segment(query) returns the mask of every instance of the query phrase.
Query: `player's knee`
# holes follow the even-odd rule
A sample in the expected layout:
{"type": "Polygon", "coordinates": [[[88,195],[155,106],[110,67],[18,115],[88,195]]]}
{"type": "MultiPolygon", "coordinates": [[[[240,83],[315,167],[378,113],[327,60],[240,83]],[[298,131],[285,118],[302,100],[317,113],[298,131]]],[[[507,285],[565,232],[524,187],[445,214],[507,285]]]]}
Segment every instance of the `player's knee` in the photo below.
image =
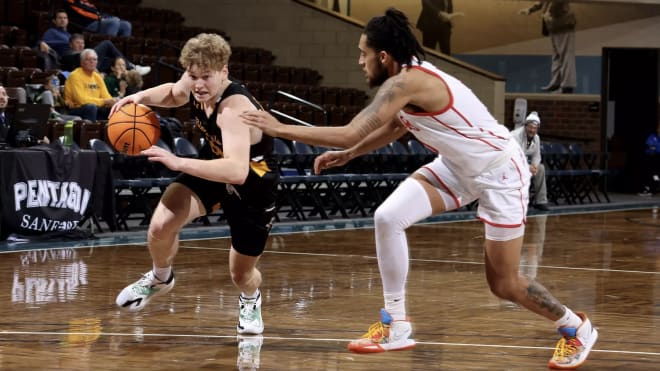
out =
{"type": "Polygon", "coordinates": [[[517,283],[517,280],[513,279],[497,277],[489,277],[488,282],[490,290],[494,295],[502,299],[511,301],[515,301],[515,299],[519,290],[517,283]]]}
{"type": "Polygon", "coordinates": [[[148,234],[151,239],[160,240],[166,240],[174,237],[179,231],[180,227],[177,222],[173,219],[157,218],[159,217],[154,216],[151,221],[148,230],[148,234]]]}
{"type": "Polygon", "coordinates": [[[253,273],[254,270],[250,270],[248,271],[244,270],[232,269],[230,273],[232,281],[236,286],[240,286],[245,285],[252,279],[253,273]]]}
{"type": "Polygon", "coordinates": [[[380,205],[376,210],[374,214],[374,220],[375,228],[390,231],[396,229],[401,229],[401,223],[397,216],[401,214],[394,213],[383,205],[380,205]]]}

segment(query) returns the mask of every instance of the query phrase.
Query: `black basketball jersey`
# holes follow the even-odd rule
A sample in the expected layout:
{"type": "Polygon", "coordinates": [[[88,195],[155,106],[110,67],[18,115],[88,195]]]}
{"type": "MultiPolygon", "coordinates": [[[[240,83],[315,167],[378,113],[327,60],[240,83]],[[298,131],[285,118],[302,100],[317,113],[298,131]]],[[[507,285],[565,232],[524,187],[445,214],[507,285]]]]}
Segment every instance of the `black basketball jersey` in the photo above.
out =
{"type": "MultiPolygon", "coordinates": [[[[204,146],[200,151],[200,158],[206,159],[223,158],[222,131],[217,125],[218,108],[223,100],[232,95],[238,94],[246,96],[257,109],[264,110],[261,105],[248,91],[245,86],[237,82],[232,81],[215,104],[213,112],[207,117],[203,103],[196,101],[191,92],[190,97],[191,113],[195,120],[196,127],[203,133],[205,140],[204,146]]],[[[273,143],[273,138],[264,133],[260,142],[251,145],[250,150],[251,170],[259,174],[266,172],[275,171],[275,162],[272,157],[273,143]]]]}

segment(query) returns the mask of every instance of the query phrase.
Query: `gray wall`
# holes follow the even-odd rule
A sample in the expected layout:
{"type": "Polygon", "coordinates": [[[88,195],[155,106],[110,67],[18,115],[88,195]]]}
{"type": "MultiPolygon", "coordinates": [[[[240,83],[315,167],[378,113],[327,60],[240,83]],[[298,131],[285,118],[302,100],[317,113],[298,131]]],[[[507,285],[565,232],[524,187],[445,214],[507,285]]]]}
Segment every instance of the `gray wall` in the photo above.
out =
{"type": "MultiPolygon", "coordinates": [[[[323,75],[322,85],[367,89],[363,73],[357,64],[358,52],[357,43],[364,25],[351,19],[328,15],[316,9],[288,0],[225,0],[221,1],[205,0],[142,0],[141,5],[147,7],[174,9],[185,17],[187,26],[209,27],[223,30],[231,37],[232,45],[258,47],[270,49],[276,56],[275,64],[313,68],[323,75]]],[[[464,67],[457,61],[449,61],[429,55],[429,60],[440,68],[464,81],[483,101],[500,121],[504,119],[504,82],[482,74],[478,74],[464,67]]]]}

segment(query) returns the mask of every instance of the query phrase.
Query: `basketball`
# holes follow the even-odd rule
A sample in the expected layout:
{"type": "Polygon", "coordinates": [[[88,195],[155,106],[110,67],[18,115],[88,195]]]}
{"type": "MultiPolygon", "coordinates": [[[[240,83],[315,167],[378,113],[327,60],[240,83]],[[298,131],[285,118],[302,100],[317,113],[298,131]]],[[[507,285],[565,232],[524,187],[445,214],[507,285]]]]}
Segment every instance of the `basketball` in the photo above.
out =
{"type": "Polygon", "coordinates": [[[160,136],[160,123],[158,117],[149,107],[139,104],[130,103],[123,106],[111,116],[109,118],[106,130],[107,140],[115,150],[121,153],[129,155],[138,155],[141,151],[150,147],[156,143],[160,136]]]}

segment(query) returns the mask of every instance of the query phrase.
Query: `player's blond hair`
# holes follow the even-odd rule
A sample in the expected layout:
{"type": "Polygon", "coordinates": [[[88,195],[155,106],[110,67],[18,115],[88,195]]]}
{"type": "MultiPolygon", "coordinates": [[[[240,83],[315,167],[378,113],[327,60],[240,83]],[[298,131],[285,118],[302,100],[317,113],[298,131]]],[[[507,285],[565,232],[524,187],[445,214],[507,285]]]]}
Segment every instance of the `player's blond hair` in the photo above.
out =
{"type": "Polygon", "coordinates": [[[216,34],[202,33],[188,40],[182,49],[179,61],[186,70],[193,65],[197,65],[201,69],[205,70],[207,69],[220,71],[224,66],[228,64],[231,53],[231,49],[228,43],[224,38],[216,34]]]}

